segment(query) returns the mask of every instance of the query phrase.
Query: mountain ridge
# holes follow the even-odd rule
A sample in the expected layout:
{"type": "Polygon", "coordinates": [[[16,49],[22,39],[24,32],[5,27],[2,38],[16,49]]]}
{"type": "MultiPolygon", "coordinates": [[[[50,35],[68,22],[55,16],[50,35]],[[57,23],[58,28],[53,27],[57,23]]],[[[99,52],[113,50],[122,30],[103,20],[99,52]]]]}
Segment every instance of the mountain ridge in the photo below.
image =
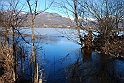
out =
{"type": "MultiPolygon", "coordinates": [[[[56,13],[43,12],[39,14],[38,14],[35,19],[35,27],[68,27],[72,26],[72,22],[69,18],[63,17],[60,15],[56,13]]],[[[30,17],[27,21],[27,23],[25,25],[29,24],[30,25],[31,20],[30,17]]]]}

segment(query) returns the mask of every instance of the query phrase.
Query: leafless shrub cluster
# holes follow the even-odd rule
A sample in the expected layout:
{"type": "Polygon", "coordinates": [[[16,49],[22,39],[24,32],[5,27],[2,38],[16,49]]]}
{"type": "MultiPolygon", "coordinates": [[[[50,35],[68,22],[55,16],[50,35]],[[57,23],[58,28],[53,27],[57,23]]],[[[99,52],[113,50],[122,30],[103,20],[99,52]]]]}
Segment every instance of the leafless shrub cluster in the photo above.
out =
{"type": "Polygon", "coordinates": [[[14,66],[13,62],[12,49],[12,47],[11,46],[7,47],[6,46],[2,46],[0,49],[0,63],[3,68],[3,70],[4,74],[0,77],[0,83],[13,83],[14,81],[13,77],[14,75],[13,64],[14,66]]]}
{"type": "Polygon", "coordinates": [[[119,39],[118,37],[116,38],[113,39],[113,38],[108,41],[106,41],[104,47],[102,47],[103,51],[107,54],[113,54],[117,56],[115,57],[117,57],[124,54],[123,48],[124,50],[124,44],[123,40],[124,38],[123,37],[119,39]]]}

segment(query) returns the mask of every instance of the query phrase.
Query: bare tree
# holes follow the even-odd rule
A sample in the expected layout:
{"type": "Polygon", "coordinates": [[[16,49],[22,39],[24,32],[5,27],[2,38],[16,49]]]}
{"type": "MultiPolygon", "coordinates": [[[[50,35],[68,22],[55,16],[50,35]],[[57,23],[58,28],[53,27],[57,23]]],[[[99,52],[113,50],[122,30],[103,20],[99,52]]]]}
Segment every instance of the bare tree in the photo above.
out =
{"type": "MultiPolygon", "coordinates": [[[[35,19],[37,15],[43,12],[48,9],[49,9],[50,5],[51,6],[53,2],[53,0],[47,8],[45,3],[45,9],[41,11],[37,11],[38,4],[38,0],[34,0],[34,3],[31,3],[30,0],[27,0],[27,2],[30,12],[31,23],[32,35],[32,53],[31,58],[32,56],[31,60],[32,58],[31,62],[33,62],[34,70],[33,82],[36,83],[38,83],[38,65],[36,57],[36,53],[35,42],[35,36],[34,31],[35,19]],[[33,4],[35,5],[32,5],[33,4]]],[[[42,79],[42,78],[41,77],[41,79],[42,79]]]]}
{"type": "MultiPolygon", "coordinates": [[[[77,37],[79,40],[72,39],[72,38],[68,36],[68,39],[73,41],[79,44],[79,46],[80,44],[82,48],[83,46],[83,34],[81,32],[82,24],[81,26],[80,18],[84,12],[83,8],[82,10],[80,4],[78,3],[83,1],[79,0],[64,0],[66,1],[56,2],[58,4],[57,7],[61,10],[59,11],[64,11],[61,13],[65,13],[63,14],[67,15],[67,17],[71,19],[72,18],[74,18],[74,20],[70,20],[72,24],[73,25],[69,27],[75,27],[76,28],[78,37],[77,37]]],[[[76,34],[74,31],[74,36],[76,34]]]]}
{"type": "MultiPolygon", "coordinates": [[[[75,23],[74,23],[76,27],[78,34],[77,32],[80,42],[77,43],[83,46],[83,44],[87,44],[89,48],[92,44],[92,36],[93,34],[93,39],[95,39],[94,41],[94,45],[101,49],[105,53],[109,54],[110,48],[111,48],[109,44],[112,42],[113,37],[118,36],[119,31],[124,29],[120,29],[119,27],[119,23],[124,19],[123,15],[124,13],[124,6],[123,0],[113,0],[115,1],[107,0],[98,0],[100,1],[92,0],[65,0],[65,1],[58,3],[60,4],[60,8],[63,8],[67,14],[68,15],[72,14],[72,15],[74,18],[75,23]],[[92,18],[96,20],[94,21],[92,21],[92,25],[91,25],[88,23],[86,27],[83,24],[85,19],[89,19],[87,18],[92,18]],[[82,33],[81,34],[81,29],[88,31],[88,35],[84,37],[82,33]],[[94,31],[98,33],[98,35],[92,33],[92,31],[94,31]],[[83,42],[86,41],[83,39],[86,39],[87,42],[83,42]],[[96,39],[99,38],[101,39],[96,39]],[[112,35],[112,39],[111,37],[112,35]]],[[[114,41],[113,42],[114,44],[114,41]]]]}
{"type": "Polygon", "coordinates": [[[36,60],[35,46],[34,43],[35,45],[35,41],[34,28],[34,21],[37,15],[37,8],[38,0],[35,0],[34,4],[35,2],[34,10],[34,12],[31,5],[29,1],[30,0],[27,0],[27,3],[29,7],[31,15],[31,22],[32,36],[32,56],[31,54],[32,58],[32,62],[34,63],[34,80],[33,78],[34,82],[34,83],[38,83],[38,76],[37,72],[38,74],[37,70],[38,72],[37,65],[38,67],[36,60]]]}
{"type": "MultiPolygon", "coordinates": [[[[89,1],[85,1],[86,6],[85,7],[87,10],[91,15],[93,17],[97,19],[96,26],[97,24],[96,28],[98,28],[99,36],[95,44],[96,45],[102,50],[103,50],[103,52],[107,54],[111,54],[110,49],[111,47],[116,46],[114,43],[116,38],[114,37],[117,36],[118,36],[118,31],[120,30],[119,25],[120,21],[123,19],[124,9],[122,8],[124,8],[123,4],[124,6],[123,0],[122,1],[116,0],[113,1],[109,0],[99,0],[101,1],[96,3],[95,1],[91,3],[90,4],[90,0],[89,1]],[[111,37],[112,35],[112,39],[111,37]]],[[[122,49],[123,47],[123,42],[122,44],[122,49]]],[[[123,40],[118,40],[121,41],[123,40]]]]}
{"type": "Polygon", "coordinates": [[[14,74],[12,75],[13,77],[13,81],[16,81],[17,76],[16,69],[16,64],[17,66],[16,61],[17,57],[15,56],[17,56],[16,52],[17,54],[16,50],[17,52],[16,48],[18,43],[17,39],[16,41],[17,36],[21,35],[22,36],[20,32],[18,27],[22,25],[26,19],[27,17],[27,15],[25,15],[21,16],[21,14],[23,6],[20,7],[20,9],[18,9],[19,0],[8,0],[10,1],[5,1],[6,4],[3,4],[2,8],[3,10],[1,11],[2,19],[2,23],[3,31],[1,31],[5,33],[3,33],[4,35],[4,39],[5,37],[4,42],[4,46],[7,47],[11,45],[12,50],[12,54],[13,56],[10,55],[12,59],[12,64],[11,66],[13,69],[11,74],[14,74]],[[12,42],[9,42],[10,41],[12,42]]]}
{"type": "Polygon", "coordinates": [[[78,34],[80,41],[81,44],[79,45],[83,46],[83,41],[80,30],[81,30],[81,27],[79,23],[79,17],[78,19],[79,15],[78,12],[79,12],[77,8],[78,6],[78,0],[73,0],[74,6],[74,14],[76,25],[76,29],[77,27],[78,34]]]}

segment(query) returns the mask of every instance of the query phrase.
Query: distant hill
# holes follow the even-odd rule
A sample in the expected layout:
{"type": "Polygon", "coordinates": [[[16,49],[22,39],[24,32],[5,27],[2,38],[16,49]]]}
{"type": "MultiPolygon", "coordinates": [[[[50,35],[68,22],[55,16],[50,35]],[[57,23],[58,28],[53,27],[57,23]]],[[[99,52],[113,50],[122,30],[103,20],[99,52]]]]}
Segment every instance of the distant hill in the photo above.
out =
{"type": "MultiPolygon", "coordinates": [[[[68,27],[72,26],[71,20],[69,18],[63,17],[60,15],[56,13],[43,12],[41,13],[36,16],[35,23],[35,27],[68,27]]],[[[28,23],[24,24],[27,25],[28,24],[29,25],[31,21],[30,17],[28,20],[28,23]]]]}
{"type": "MultiPolygon", "coordinates": [[[[68,27],[72,26],[71,20],[69,18],[63,17],[60,15],[56,13],[42,12],[36,16],[35,21],[35,27],[68,27]]],[[[10,20],[13,14],[13,17],[17,17],[14,19],[18,19],[18,21],[22,19],[26,21],[24,22],[23,20],[23,24],[19,23],[22,24],[18,26],[30,26],[31,22],[30,14],[26,12],[22,11],[18,11],[8,10],[4,10],[6,11],[1,11],[0,14],[0,23],[1,25],[3,21],[9,22],[9,18],[10,20]]]]}
{"type": "MultiPolygon", "coordinates": [[[[60,15],[56,13],[43,12],[39,14],[38,14],[35,19],[35,27],[60,27],[64,28],[69,27],[74,27],[75,25],[74,19],[70,19],[67,17],[63,17],[60,15]]],[[[17,18],[19,22],[20,20],[24,23],[20,23],[19,26],[25,26],[29,27],[31,24],[31,22],[30,13],[29,13],[22,11],[17,11],[8,10],[4,11],[1,11],[0,14],[0,25],[3,25],[3,22],[6,21],[7,21],[8,24],[12,16],[11,16],[12,14],[15,18],[16,15],[16,20],[17,18]],[[21,20],[22,19],[24,20],[21,20]]],[[[79,21],[83,27],[96,27],[97,21],[96,19],[90,18],[83,18],[79,17],[79,21]]],[[[119,24],[119,27],[123,28],[124,26],[124,20],[121,20],[119,24]]]]}

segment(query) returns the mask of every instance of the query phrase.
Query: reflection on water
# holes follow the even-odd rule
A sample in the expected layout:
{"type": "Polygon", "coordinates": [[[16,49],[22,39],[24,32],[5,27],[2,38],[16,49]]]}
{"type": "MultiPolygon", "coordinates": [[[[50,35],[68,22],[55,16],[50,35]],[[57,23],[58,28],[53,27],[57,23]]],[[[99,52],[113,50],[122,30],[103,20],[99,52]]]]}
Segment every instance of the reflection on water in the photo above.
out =
{"type": "MultiPolygon", "coordinates": [[[[80,46],[72,42],[67,40],[66,38],[62,36],[58,36],[47,34],[48,38],[38,40],[40,44],[37,44],[42,46],[42,50],[38,51],[37,55],[37,61],[39,62],[40,68],[38,69],[44,69],[42,70],[43,76],[43,83],[124,83],[124,61],[113,59],[110,57],[106,55],[102,54],[98,54],[98,53],[91,50],[85,49],[80,49],[80,46]]],[[[29,72],[30,74],[28,67],[24,66],[24,73],[27,73],[25,74],[30,75],[29,72]]],[[[25,62],[23,65],[27,64],[29,61],[29,56],[28,59],[22,61],[25,62]]],[[[58,34],[61,35],[63,34],[58,34]]],[[[45,36],[46,38],[46,35],[45,36]]]]}
{"type": "Polygon", "coordinates": [[[124,75],[123,70],[124,72],[124,66],[123,61],[114,60],[109,57],[106,55],[98,54],[97,52],[93,52],[89,50],[89,51],[84,49],[82,52],[82,58],[83,59],[79,58],[75,61],[76,62],[72,64],[67,67],[68,72],[67,70],[66,74],[67,73],[68,82],[66,83],[124,83],[124,75]]]}

